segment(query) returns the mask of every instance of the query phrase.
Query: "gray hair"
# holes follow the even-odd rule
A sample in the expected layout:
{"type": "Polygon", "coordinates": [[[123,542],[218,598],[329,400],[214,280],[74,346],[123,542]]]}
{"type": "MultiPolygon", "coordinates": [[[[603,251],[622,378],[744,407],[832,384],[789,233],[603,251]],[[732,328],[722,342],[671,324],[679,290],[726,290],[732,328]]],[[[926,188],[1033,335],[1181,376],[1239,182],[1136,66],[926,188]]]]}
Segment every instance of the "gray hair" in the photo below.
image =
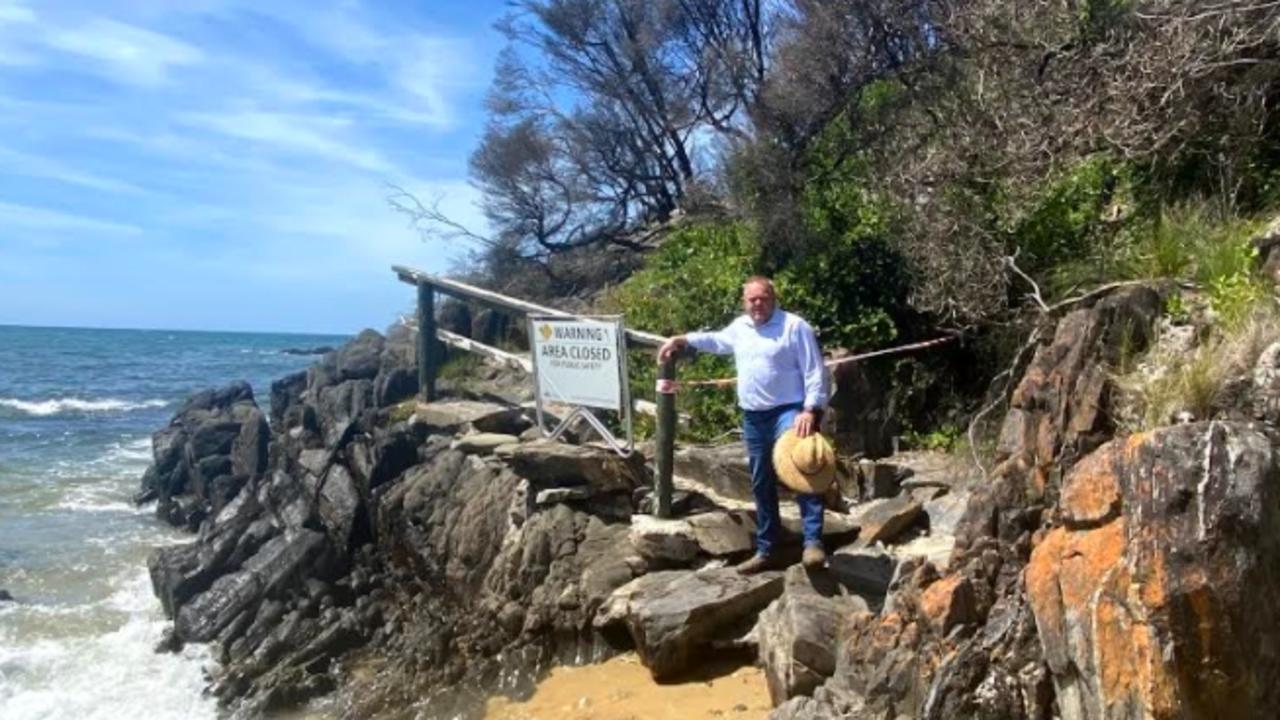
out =
{"type": "Polygon", "coordinates": [[[762,285],[767,288],[771,296],[775,298],[777,297],[776,287],[771,279],[765,276],[759,275],[754,275],[747,278],[744,282],[742,287],[745,293],[746,288],[752,285],[762,285]]]}

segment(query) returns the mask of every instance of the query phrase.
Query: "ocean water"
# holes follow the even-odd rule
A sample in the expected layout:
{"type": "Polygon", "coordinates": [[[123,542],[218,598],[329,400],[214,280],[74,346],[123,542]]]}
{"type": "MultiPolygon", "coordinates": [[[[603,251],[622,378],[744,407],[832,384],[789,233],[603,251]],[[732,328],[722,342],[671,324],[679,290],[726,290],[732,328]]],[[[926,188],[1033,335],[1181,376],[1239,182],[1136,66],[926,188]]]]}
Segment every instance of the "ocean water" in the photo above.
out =
{"type": "Polygon", "coordinates": [[[144,713],[147,719],[215,717],[214,701],[202,696],[206,671],[214,665],[206,648],[193,645],[177,655],[152,652],[166,623],[147,576],[146,557],[156,547],[192,539],[154,519],[152,506],[135,509],[130,500],[150,459],[150,433],[166,424],[180,403],[194,391],[243,379],[252,383],[259,405],[267,411],[270,381],[311,364],[316,358],[282,353],[283,348],[341,344],[345,337],[307,335],[0,327],[0,587],[13,595],[17,602],[0,602],[0,718],[7,720],[70,718],[119,718],[144,713]]]}

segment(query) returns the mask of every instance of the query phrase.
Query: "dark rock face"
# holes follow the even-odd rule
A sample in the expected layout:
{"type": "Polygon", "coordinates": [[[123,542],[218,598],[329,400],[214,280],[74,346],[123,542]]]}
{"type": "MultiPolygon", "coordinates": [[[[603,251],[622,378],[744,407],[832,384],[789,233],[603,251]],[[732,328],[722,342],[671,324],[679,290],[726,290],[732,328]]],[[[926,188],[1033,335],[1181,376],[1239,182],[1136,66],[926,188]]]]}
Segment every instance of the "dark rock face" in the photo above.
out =
{"type": "Polygon", "coordinates": [[[786,572],[783,595],[760,614],[758,628],[759,653],[769,685],[770,694],[775,706],[797,695],[808,695],[835,672],[840,628],[844,617],[869,610],[868,605],[852,588],[841,583],[838,575],[821,572],[810,572],[799,566],[793,566],[786,572]]]}
{"type": "Polygon", "coordinates": [[[824,425],[831,425],[837,445],[843,453],[880,457],[888,455],[893,451],[893,439],[899,428],[886,391],[893,384],[878,366],[856,362],[839,364],[834,370],[834,379],[837,390],[831,400],[831,420],[824,419],[824,425]]]}
{"type": "Polygon", "coordinates": [[[153,464],[144,475],[137,502],[158,500],[157,515],[173,524],[195,529],[203,518],[220,511],[245,484],[267,472],[269,430],[265,418],[254,402],[251,388],[242,381],[221,389],[204,391],[192,397],[182,406],[168,426],[152,435],[153,464]]]}
{"type": "Polygon", "coordinates": [[[1059,506],[1062,525],[1050,531],[1035,549],[1027,569],[1027,590],[1063,718],[1182,717],[1251,718],[1270,715],[1280,700],[1280,660],[1274,652],[1274,635],[1280,616],[1275,590],[1280,582],[1280,470],[1273,436],[1242,424],[1214,422],[1176,426],[1108,444],[1075,467],[1065,481],[1059,506]]]}
{"type": "MultiPolygon", "coordinates": [[[[935,719],[962,717],[1014,720],[1094,716],[1068,713],[1074,701],[1060,694],[1073,677],[1094,675],[1093,662],[1083,651],[1052,661],[1040,606],[1041,587],[1066,590],[1068,582],[1041,581],[1028,568],[1034,546],[1038,555],[1063,522],[1054,509],[1067,491],[1060,478],[1075,464],[1106,442],[1113,432],[1106,410],[1111,387],[1107,367],[1122,349],[1142,349],[1161,305],[1153,290],[1137,287],[1118,291],[1069,312],[1053,325],[1041,326],[1042,339],[1012,396],[991,478],[962,491],[948,482],[935,484],[903,479],[903,494],[860,511],[865,537],[871,537],[880,506],[926,513],[931,533],[954,527],[956,548],[948,564],[938,565],[919,557],[897,564],[882,609],[844,615],[833,674],[807,698],[794,697],[779,706],[773,717],[911,717],[935,719]]],[[[1085,523],[1115,523],[1110,502],[1094,502],[1085,523]]],[[[1051,563],[1067,570],[1086,548],[1075,546],[1059,552],[1051,563]]],[[[1073,625],[1060,631],[1068,651],[1081,636],[1073,625]]],[[[1105,678],[1124,677],[1128,669],[1116,669],[1105,678]]],[[[1126,559],[1133,564],[1145,562],[1140,552],[1126,559]]]]}
{"type": "Polygon", "coordinates": [[[591,629],[592,617],[613,591],[646,569],[630,552],[624,520],[633,512],[633,491],[648,477],[642,464],[589,448],[539,446],[498,456],[454,439],[453,432],[524,430],[530,422],[521,408],[459,399],[422,407],[413,422],[392,424],[384,408],[417,391],[412,334],[397,332],[384,339],[367,331],[305,372],[278,381],[272,387],[272,423],[269,427],[244,384],[199,394],[154,439],[155,462],[144,479],[163,500],[169,514],[200,530],[195,543],[162,548],[149,561],[153,586],[174,626],[161,649],[177,649],[187,642],[213,642],[223,665],[211,689],[223,701],[253,715],[286,708],[335,689],[341,679],[334,660],[356,653],[389,669],[373,680],[395,677],[397,682],[363,694],[353,678],[352,702],[370,713],[387,701],[406,707],[434,693],[457,700],[430,704],[446,715],[474,711],[474,702],[513,677],[527,684],[552,663],[609,653],[591,629]],[[538,504],[539,491],[576,487],[576,495],[538,504]]]}
{"type": "Polygon", "coordinates": [[[624,625],[644,663],[657,680],[672,678],[688,670],[695,661],[709,650],[713,640],[731,637],[783,591],[783,576],[776,572],[743,577],[730,567],[712,570],[655,572],[638,578],[617,591],[595,620],[597,626],[608,633],[617,624],[624,625]]]}
{"type": "MultiPolygon", "coordinates": [[[[246,714],[267,714],[341,687],[351,716],[394,716],[409,707],[427,716],[473,716],[489,691],[520,692],[552,665],[600,659],[616,649],[635,647],[655,678],[676,678],[709,652],[758,650],[780,718],[865,717],[1032,719],[1267,717],[1280,687],[1274,627],[1280,626],[1276,439],[1269,430],[1233,421],[1182,426],[1110,442],[1108,359],[1141,344],[1160,304],[1152,291],[1133,287],[1092,301],[1049,325],[1011,399],[996,467],[983,482],[956,481],[906,453],[847,482],[865,504],[827,516],[828,568],[742,577],[725,565],[751,551],[750,507],[734,502],[749,487],[740,445],[682,453],[676,474],[692,477],[679,495],[680,518],[657,522],[641,515],[650,500],[648,467],[595,448],[544,442],[526,435],[528,414],[497,397],[472,394],[418,407],[405,423],[386,408],[412,393],[413,336],[363,334],[307,371],[273,385],[270,428],[243,386],[196,395],[153,440],[155,462],[144,479],[171,517],[200,529],[196,543],[162,549],[149,562],[154,587],[175,626],[164,647],[212,640],[223,663],[212,690],[246,714]]],[[[1256,381],[1259,398],[1272,391],[1271,375],[1256,381]]]]}
{"type": "Polygon", "coordinates": [[[1106,412],[1112,387],[1107,374],[1124,347],[1135,353],[1146,347],[1161,307],[1160,297],[1153,289],[1137,286],[1108,295],[1091,307],[1071,311],[1058,322],[1049,341],[1039,347],[1010,399],[1010,407],[1001,430],[993,485],[981,497],[977,497],[956,536],[962,548],[978,536],[995,536],[1009,543],[1020,533],[1038,525],[1034,505],[1042,501],[1052,502],[1062,470],[1101,444],[1115,431],[1106,412]]]}

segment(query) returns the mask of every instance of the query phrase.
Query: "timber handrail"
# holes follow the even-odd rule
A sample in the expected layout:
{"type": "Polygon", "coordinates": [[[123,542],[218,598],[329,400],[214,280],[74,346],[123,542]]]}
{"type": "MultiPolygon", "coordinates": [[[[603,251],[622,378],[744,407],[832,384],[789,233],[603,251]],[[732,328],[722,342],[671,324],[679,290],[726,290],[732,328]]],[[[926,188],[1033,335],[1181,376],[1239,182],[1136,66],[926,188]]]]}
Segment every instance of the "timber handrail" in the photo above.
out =
{"type": "MultiPolygon", "coordinates": [[[[505,363],[526,367],[532,361],[437,328],[435,313],[435,293],[440,292],[464,301],[476,302],[494,309],[526,315],[540,315],[571,318],[580,316],[553,308],[546,307],[457,281],[395,264],[392,268],[400,280],[416,287],[418,336],[417,348],[419,391],[422,401],[431,402],[436,398],[435,381],[444,343],[469,351],[484,354],[505,363]]],[[[674,355],[659,362],[659,386],[655,403],[645,409],[656,417],[654,492],[654,514],[663,518],[671,517],[674,446],[677,418],[674,393],[667,387],[675,387],[677,359],[674,355]]],[[[624,328],[628,345],[656,349],[668,339],[659,335],[624,328]]],[[[641,402],[633,399],[633,408],[641,402]]]]}
{"type": "MultiPolygon", "coordinates": [[[[544,315],[562,317],[577,317],[575,314],[514,298],[471,285],[403,266],[396,265],[391,267],[401,281],[414,285],[427,284],[446,294],[487,305],[496,309],[513,311],[525,314],[544,315]]],[[[655,348],[663,344],[667,338],[660,335],[629,329],[624,329],[628,340],[636,344],[655,348]]]]}

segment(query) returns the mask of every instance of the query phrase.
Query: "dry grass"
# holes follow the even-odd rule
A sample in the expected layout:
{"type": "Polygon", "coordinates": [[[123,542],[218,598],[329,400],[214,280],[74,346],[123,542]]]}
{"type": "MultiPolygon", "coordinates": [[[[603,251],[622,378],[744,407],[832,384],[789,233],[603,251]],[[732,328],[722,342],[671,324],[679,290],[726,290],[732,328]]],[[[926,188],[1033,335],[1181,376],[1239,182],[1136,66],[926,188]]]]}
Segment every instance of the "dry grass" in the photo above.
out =
{"type": "Polygon", "coordinates": [[[1246,321],[1232,325],[1213,327],[1205,338],[1196,343],[1190,337],[1180,339],[1167,331],[1133,369],[1116,377],[1118,391],[1113,410],[1120,426],[1127,431],[1141,431],[1175,422],[1179,414],[1187,412],[1196,420],[1211,419],[1228,403],[1230,390],[1249,377],[1260,355],[1267,346],[1280,339],[1280,312],[1271,298],[1256,304],[1246,321]]]}

